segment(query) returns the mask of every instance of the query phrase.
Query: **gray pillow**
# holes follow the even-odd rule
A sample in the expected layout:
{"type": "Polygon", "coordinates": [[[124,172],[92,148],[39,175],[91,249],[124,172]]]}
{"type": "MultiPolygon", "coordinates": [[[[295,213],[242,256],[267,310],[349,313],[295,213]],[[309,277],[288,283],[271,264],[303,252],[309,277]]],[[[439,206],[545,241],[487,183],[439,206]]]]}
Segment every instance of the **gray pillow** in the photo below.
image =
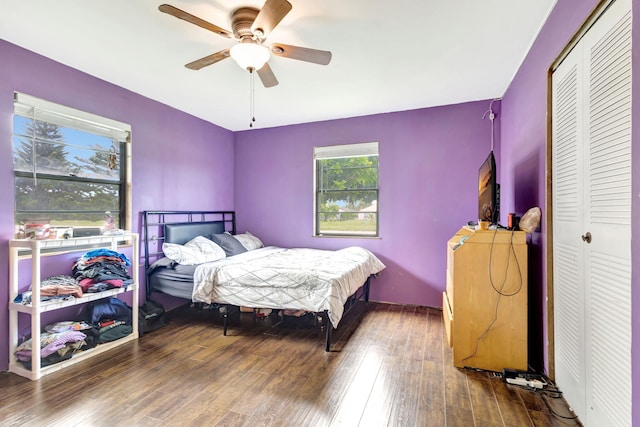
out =
{"type": "Polygon", "coordinates": [[[242,253],[247,252],[247,249],[232,235],[228,233],[223,233],[219,234],[212,234],[205,236],[218,245],[223,249],[227,256],[227,257],[242,253]]]}

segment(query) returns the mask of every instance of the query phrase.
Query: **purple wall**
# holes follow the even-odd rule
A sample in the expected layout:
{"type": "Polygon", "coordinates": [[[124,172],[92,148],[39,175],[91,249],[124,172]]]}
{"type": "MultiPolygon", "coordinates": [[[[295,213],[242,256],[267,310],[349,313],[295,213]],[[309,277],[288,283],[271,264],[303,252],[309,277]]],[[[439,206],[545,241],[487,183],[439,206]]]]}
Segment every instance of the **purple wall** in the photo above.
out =
{"type": "MultiPolygon", "coordinates": [[[[12,45],[0,40],[0,141],[10,141],[14,90],[132,124],[133,131],[133,196],[134,230],[138,230],[139,212],[145,209],[235,209],[238,213],[238,231],[251,230],[268,244],[336,249],[355,244],[366,247],[380,256],[389,268],[374,282],[372,296],[375,300],[439,306],[445,280],[445,241],[463,224],[476,218],[476,170],[489,151],[490,121],[481,118],[488,108],[488,101],[355,118],[235,133],[225,130],[12,45]],[[380,239],[337,239],[312,237],[313,197],[312,146],[379,141],[380,145],[380,239]]],[[[523,213],[532,206],[540,206],[545,213],[546,75],[549,66],[598,1],[559,0],[501,102],[494,105],[498,114],[495,152],[500,170],[502,223],[508,212],[523,213]]],[[[545,266],[545,223],[532,237],[530,277],[534,340],[538,341],[532,357],[546,358],[545,266]]],[[[7,241],[13,234],[13,181],[10,144],[0,144],[0,170],[4,184],[0,191],[0,305],[6,308],[8,294],[7,241]]],[[[0,309],[0,370],[6,369],[8,357],[8,313],[0,309]]],[[[633,126],[633,194],[639,194],[640,167],[639,126],[633,126]]],[[[633,310],[633,359],[640,353],[640,310],[633,310]]],[[[638,18],[633,16],[634,69],[640,69],[638,18]]],[[[640,306],[640,275],[632,271],[632,307],[640,306]]],[[[640,259],[640,220],[633,225],[633,260],[640,259]]],[[[634,117],[640,93],[639,73],[634,73],[634,117]]],[[[633,425],[640,425],[640,405],[634,405],[633,425]]],[[[633,384],[640,388],[640,369],[633,369],[633,384]]],[[[640,198],[633,197],[634,218],[640,211],[640,198]]],[[[639,11],[640,0],[632,0],[634,9],[639,11]]]]}
{"type": "MultiPolygon", "coordinates": [[[[477,218],[477,171],[490,149],[490,120],[481,118],[489,106],[489,100],[449,106],[243,132],[236,133],[235,170],[236,208],[238,212],[238,228],[240,232],[247,230],[259,236],[268,244],[291,247],[301,246],[334,249],[355,245],[366,247],[379,256],[388,267],[373,284],[372,295],[373,300],[434,306],[440,306],[446,273],[446,241],[463,225],[477,218]],[[380,168],[379,175],[380,239],[313,238],[313,146],[379,141],[380,168]]],[[[497,112],[500,103],[494,103],[497,112]]],[[[496,119],[496,130],[500,126],[496,119]]]]}
{"type": "MultiPolygon", "coordinates": [[[[133,175],[132,180],[132,195],[133,231],[139,231],[140,212],[144,210],[178,209],[234,209],[233,198],[233,133],[209,123],[30,52],[0,39],[0,142],[0,182],[4,183],[0,188],[0,298],[0,370],[7,370],[9,357],[8,339],[8,239],[13,238],[13,172],[11,139],[13,106],[13,92],[17,91],[127,123],[132,126],[133,175]]],[[[43,276],[49,271],[43,268],[43,276]]]]}
{"type": "MultiPolygon", "coordinates": [[[[545,203],[546,189],[545,178],[547,91],[547,70],[563,48],[597,4],[597,0],[581,1],[559,0],[503,98],[502,105],[502,192],[503,212],[513,211],[522,214],[532,206],[541,206],[544,218],[546,207],[545,203]]],[[[540,233],[534,233],[531,246],[533,276],[529,286],[536,289],[530,309],[534,317],[533,325],[538,328],[538,353],[545,356],[545,366],[548,366],[546,340],[547,324],[545,300],[546,296],[546,265],[544,257],[547,246],[544,236],[546,225],[543,221],[540,233]]],[[[640,175],[640,156],[638,148],[640,137],[638,126],[633,123],[633,194],[638,194],[640,175]]],[[[640,310],[634,308],[632,316],[632,360],[637,360],[640,353],[640,310]]],[[[633,15],[633,69],[640,70],[640,37],[637,13],[633,15]]],[[[632,307],[640,307],[640,276],[634,268],[632,272],[632,307]]],[[[638,222],[634,220],[632,242],[633,265],[638,265],[640,245],[638,222]]],[[[637,117],[640,88],[639,73],[634,72],[633,93],[633,117],[637,117]]],[[[640,371],[634,365],[632,382],[636,396],[640,385],[640,371]]],[[[633,410],[633,425],[640,425],[640,405],[636,404],[633,410]]],[[[633,218],[639,218],[640,206],[638,198],[633,197],[633,218]]],[[[633,0],[634,12],[640,9],[640,0],[633,0]]]]}

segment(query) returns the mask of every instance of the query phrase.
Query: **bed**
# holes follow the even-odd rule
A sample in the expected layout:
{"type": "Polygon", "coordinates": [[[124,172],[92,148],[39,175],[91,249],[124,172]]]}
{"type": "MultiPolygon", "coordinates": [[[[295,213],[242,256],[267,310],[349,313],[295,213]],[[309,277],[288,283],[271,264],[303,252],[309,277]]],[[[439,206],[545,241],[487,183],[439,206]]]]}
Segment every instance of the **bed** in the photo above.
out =
{"type": "Polygon", "coordinates": [[[317,313],[324,320],[320,323],[325,329],[325,350],[329,352],[331,343],[331,330],[337,327],[344,314],[359,300],[368,301],[370,280],[385,268],[384,264],[368,250],[354,246],[335,251],[304,248],[286,248],[257,245],[242,239],[253,237],[247,233],[236,234],[235,215],[234,211],[144,211],[143,216],[143,239],[145,262],[147,299],[154,291],[190,300],[197,303],[226,305],[223,334],[227,333],[228,305],[261,309],[291,310],[317,313]],[[214,239],[226,253],[221,257],[211,254],[218,249],[207,248],[214,239]],[[204,243],[203,254],[192,255],[187,249],[204,243]],[[228,249],[239,241],[246,246],[242,252],[228,249]],[[172,259],[164,255],[170,251],[172,259]],[[179,257],[186,254],[186,261],[179,257]]]}

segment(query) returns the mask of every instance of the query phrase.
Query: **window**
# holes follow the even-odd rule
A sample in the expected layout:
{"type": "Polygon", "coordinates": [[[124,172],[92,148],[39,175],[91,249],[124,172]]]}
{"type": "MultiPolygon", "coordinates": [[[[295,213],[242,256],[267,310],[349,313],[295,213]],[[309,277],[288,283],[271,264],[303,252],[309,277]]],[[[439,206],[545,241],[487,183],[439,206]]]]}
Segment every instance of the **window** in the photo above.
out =
{"type": "Polygon", "coordinates": [[[379,213],[378,194],[378,142],[371,142],[336,146],[314,147],[315,181],[315,236],[359,236],[374,237],[378,236],[378,217],[379,213]]]}
{"type": "Polygon", "coordinates": [[[106,220],[111,220],[113,228],[125,228],[128,223],[127,193],[130,126],[122,123],[45,101],[16,92],[14,98],[13,135],[13,150],[15,193],[15,213],[14,218],[17,232],[27,221],[47,221],[53,228],[62,229],[75,235],[99,233],[106,220]]]}

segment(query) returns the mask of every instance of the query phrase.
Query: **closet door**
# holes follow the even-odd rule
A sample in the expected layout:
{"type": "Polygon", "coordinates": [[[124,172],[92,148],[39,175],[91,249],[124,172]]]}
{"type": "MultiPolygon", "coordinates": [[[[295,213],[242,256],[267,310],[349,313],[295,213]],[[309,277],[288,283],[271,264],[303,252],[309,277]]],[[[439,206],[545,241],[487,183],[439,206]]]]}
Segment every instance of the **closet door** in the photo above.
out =
{"type": "Polygon", "coordinates": [[[554,297],[556,379],[565,396],[585,425],[631,425],[631,148],[631,0],[616,0],[595,23],[553,75],[553,137],[554,297]],[[576,164],[574,175],[571,162],[576,164]],[[575,190],[575,198],[568,194],[575,190]],[[570,220],[575,211],[575,221],[570,220]]]}
{"type": "Polygon", "coordinates": [[[591,232],[592,242],[585,245],[588,277],[585,284],[587,311],[587,342],[590,346],[587,350],[587,423],[596,426],[602,425],[631,426],[631,3],[626,0],[617,0],[589,32],[585,55],[589,70],[589,110],[588,123],[589,163],[584,165],[587,190],[585,194],[585,232],[591,232]]]}
{"type": "Polygon", "coordinates": [[[585,279],[584,262],[585,245],[581,239],[583,228],[583,179],[584,121],[580,119],[584,114],[585,104],[582,84],[583,80],[582,53],[581,49],[574,49],[553,74],[552,99],[553,118],[552,122],[553,230],[554,321],[556,382],[561,385],[564,394],[575,412],[581,416],[585,413],[586,368],[585,353],[586,343],[584,323],[585,313],[584,283],[585,279]]]}

